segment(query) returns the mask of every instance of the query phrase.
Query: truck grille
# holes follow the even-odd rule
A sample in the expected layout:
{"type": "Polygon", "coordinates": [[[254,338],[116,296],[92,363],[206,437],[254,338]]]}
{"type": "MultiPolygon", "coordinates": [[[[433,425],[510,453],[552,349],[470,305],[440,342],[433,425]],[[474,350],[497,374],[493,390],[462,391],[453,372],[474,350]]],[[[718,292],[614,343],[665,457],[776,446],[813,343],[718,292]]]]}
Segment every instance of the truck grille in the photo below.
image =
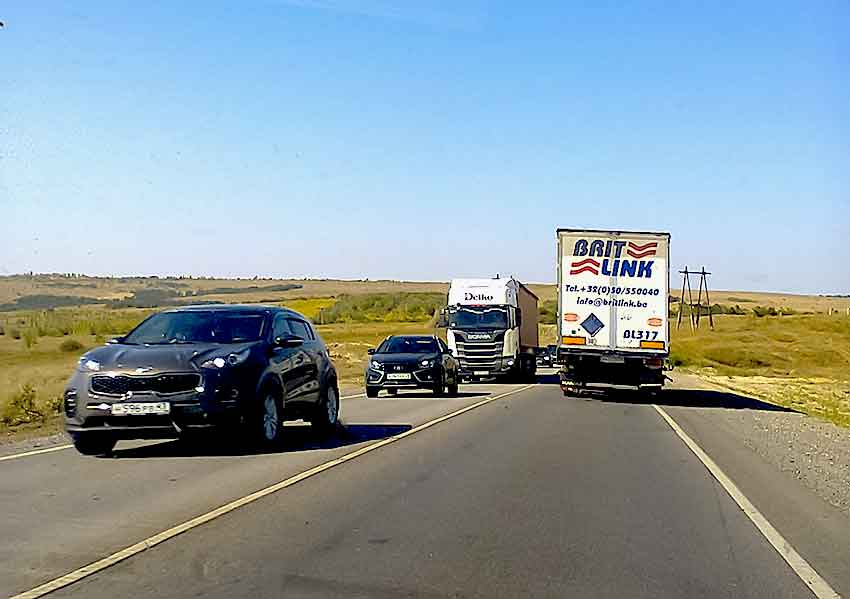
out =
{"type": "Polygon", "coordinates": [[[456,344],[458,353],[457,357],[461,367],[470,370],[474,369],[493,370],[499,367],[503,349],[503,341],[486,341],[482,342],[464,341],[456,338],[456,344]]]}
{"type": "Polygon", "coordinates": [[[199,386],[201,382],[200,374],[190,374],[165,374],[154,376],[130,376],[124,375],[114,376],[101,375],[93,376],[91,380],[91,390],[96,393],[108,395],[123,395],[129,392],[139,393],[148,392],[160,394],[172,394],[190,391],[199,386]]]}

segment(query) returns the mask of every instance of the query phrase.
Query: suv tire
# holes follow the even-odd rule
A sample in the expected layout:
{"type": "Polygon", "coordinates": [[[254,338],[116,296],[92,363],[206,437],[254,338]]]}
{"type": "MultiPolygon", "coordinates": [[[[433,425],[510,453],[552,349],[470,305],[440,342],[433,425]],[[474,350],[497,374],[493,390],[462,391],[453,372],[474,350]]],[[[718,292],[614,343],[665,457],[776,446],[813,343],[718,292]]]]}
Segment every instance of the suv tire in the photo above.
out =
{"type": "Polygon", "coordinates": [[[315,409],[311,422],[312,425],[321,432],[326,433],[335,429],[339,424],[340,401],[338,392],[335,386],[328,385],[322,395],[322,396],[315,409]]]}

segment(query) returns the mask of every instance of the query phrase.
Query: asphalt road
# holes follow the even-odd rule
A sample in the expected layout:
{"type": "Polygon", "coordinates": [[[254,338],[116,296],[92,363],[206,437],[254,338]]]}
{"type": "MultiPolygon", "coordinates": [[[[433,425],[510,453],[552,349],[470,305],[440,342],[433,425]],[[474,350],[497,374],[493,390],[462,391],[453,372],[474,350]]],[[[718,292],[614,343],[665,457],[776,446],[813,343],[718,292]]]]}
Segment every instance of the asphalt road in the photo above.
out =
{"type": "MultiPolygon", "coordinates": [[[[632,394],[616,393],[606,398],[565,399],[550,379],[499,399],[340,464],[189,531],[50,595],[88,598],[169,597],[811,597],[812,593],[648,402],[632,394]]],[[[0,596],[23,592],[227,502],[493,395],[523,389],[517,385],[468,385],[457,399],[435,399],[427,394],[405,394],[396,399],[347,400],[343,405],[346,433],[318,440],[307,426],[291,426],[286,451],[261,456],[234,451],[220,441],[197,445],[169,442],[121,444],[113,458],[84,458],[69,449],[0,463],[0,596]]],[[[775,526],[839,593],[850,596],[850,521],[741,446],[732,434],[713,428],[712,411],[763,407],[699,393],[675,392],[658,400],[687,432],[710,454],[775,526]]]]}

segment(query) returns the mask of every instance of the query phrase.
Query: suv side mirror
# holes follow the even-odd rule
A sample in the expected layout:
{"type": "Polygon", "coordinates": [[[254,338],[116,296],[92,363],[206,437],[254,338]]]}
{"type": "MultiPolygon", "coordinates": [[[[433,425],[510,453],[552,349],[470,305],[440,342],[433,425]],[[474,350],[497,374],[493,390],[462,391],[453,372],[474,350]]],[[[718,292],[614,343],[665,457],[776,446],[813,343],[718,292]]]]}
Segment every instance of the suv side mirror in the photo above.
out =
{"type": "Polygon", "coordinates": [[[280,336],[274,338],[274,345],[278,347],[285,348],[290,348],[297,347],[303,345],[303,340],[297,337],[291,336],[280,336]]]}
{"type": "Polygon", "coordinates": [[[120,337],[115,337],[107,341],[107,344],[118,344],[123,343],[123,342],[125,338],[124,336],[118,336],[120,337]]]}
{"type": "Polygon", "coordinates": [[[370,355],[372,355],[376,353],[376,349],[374,348],[370,348],[367,350],[367,354],[370,355]]]}

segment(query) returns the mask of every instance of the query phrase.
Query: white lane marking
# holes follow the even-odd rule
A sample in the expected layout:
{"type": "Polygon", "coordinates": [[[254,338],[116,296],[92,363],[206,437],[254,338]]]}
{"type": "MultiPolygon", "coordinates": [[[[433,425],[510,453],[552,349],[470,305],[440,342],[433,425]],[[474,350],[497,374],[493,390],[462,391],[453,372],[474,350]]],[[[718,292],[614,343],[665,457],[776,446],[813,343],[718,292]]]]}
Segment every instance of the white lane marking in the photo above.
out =
{"type": "Polygon", "coordinates": [[[26,457],[50,453],[67,449],[73,447],[71,443],[57,446],[14,454],[4,456],[0,456],[0,461],[4,461],[26,457]]]}
{"type": "MultiPolygon", "coordinates": [[[[64,444],[58,446],[30,451],[14,454],[4,456],[0,456],[0,462],[15,459],[50,453],[67,449],[73,447],[73,444],[64,444]]],[[[365,392],[359,394],[340,397],[340,399],[351,399],[365,397],[365,392]]]]}
{"type": "Polygon", "coordinates": [[[789,565],[803,582],[807,585],[818,599],[841,599],[839,595],[792,546],[781,534],[749,500],[734,483],[702,449],[673,419],[667,412],[657,405],[652,405],[655,409],[722,486],[773,547],[789,565]]]}
{"type": "Polygon", "coordinates": [[[219,507],[138,542],[110,555],[29,590],[13,596],[9,599],[35,599],[68,586],[181,534],[267,496],[327,470],[410,436],[450,419],[502,398],[529,389],[535,385],[526,385],[496,396],[492,396],[460,409],[412,428],[402,433],[386,438],[300,473],[219,507]]]}

